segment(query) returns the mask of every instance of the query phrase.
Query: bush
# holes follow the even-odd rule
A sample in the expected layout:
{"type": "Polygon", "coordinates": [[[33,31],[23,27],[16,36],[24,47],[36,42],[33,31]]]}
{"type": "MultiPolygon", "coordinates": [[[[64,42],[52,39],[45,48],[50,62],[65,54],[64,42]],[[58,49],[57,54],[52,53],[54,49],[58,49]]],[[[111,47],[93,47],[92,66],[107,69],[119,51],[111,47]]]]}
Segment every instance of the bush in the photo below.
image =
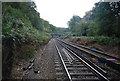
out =
{"type": "Polygon", "coordinates": [[[101,36],[98,36],[94,37],[94,40],[99,43],[104,44],[106,44],[114,46],[119,46],[120,44],[120,38],[112,37],[101,36]]]}
{"type": "Polygon", "coordinates": [[[26,45],[24,46],[22,46],[19,51],[20,51],[21,55],[20,56],[21,58],[25,57],[23,58],[32,58],[35,54],[36,51],[34,46],[26,45]]]}
{"type": "Polygon", "coordinates": [[[115,46],[120,46],[120,38],[113,37],[101,36],[90,37],[86,36],[80,36],[82,37],[78,37],[82,39],[87,39],[95,41],[98,43],[103,44],[115,46]]]}
{"type": "Polygon", "coordinates": [[[10,37],[13,38],[14,42],[14,46],[12,47],[16,48],[13,50],[17,51],[15,50],[21,46],[25,46],[23,50],[23,47],[20,48],[21,52],[23,55],[24,57],[24,55],[31,58],[35,52],[35,50],[39,45],[47,43],[50,38],[50,36],[43,32],[42,32],[34,27],[33,26],[30,20],[26,15],[26,13],[22,13],[24,12],[20,9],[13,8],[9,5],[10,6],[6,5],[2,5],[4,6],[3,11],[3,17],[2,38],[3,39],[10,37]],[[35,49],[34,49],[30,46],[34,46],[35,49]],[[16,44],[19,43],[19,45],[16,44]],[[27,44],[27,48],[26,46],[27,44]]]}

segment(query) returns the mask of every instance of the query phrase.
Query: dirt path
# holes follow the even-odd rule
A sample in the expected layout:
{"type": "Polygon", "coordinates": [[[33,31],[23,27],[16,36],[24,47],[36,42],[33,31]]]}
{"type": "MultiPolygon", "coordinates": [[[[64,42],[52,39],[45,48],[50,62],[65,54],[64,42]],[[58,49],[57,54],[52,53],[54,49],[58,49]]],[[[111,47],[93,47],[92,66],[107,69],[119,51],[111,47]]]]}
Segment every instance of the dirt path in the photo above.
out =
{"type": "Polygon", "coordinates": [[[51,39],[48,44],[44,47],[43,51],[44,52],[36,55],[37,60],[35,62],[35,68],[38,68],[40,72],[38,73],[34,73],[34,70],[33,72],[34,68],[30,73],[29,73],[27,78],[30,79],[37,79],[41,80],[39,79],[43,80],[47,80],[45,79],[50,80],[56,79],[55,78],[55,73],[54,58],[54,54],[56,50],[55,49],[54,43],[52,39],[51,39]]]}

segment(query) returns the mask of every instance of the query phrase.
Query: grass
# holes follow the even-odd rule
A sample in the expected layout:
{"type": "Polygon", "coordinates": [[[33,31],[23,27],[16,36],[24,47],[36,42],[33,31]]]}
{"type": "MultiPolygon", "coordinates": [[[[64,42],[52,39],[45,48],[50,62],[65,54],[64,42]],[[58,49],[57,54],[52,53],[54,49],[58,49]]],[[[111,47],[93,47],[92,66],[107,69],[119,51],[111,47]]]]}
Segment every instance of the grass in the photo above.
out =
{"type": "Polygon", "coordinates": [[[116,46],[120,46],[120,38],[113,37],[101,36],[94,36],[96,37],[88,36],[82,36],[78,37],[72,37],[75,38],[87,39],[96,41],[97,43],[109,45],[116,46]]]}

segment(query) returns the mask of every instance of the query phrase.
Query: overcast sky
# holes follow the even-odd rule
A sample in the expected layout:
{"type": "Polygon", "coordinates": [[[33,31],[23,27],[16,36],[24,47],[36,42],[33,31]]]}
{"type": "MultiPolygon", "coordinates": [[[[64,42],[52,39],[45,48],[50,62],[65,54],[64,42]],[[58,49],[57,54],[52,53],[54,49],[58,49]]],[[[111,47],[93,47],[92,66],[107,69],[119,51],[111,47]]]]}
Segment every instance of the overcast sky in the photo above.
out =
{"type": "Polygon", "coordinates": [[[71,19],[73,15],[77,15],[81,17],[83,17],[85,14],[85,12],[91,10],[94,5],[94,3],[98,2],[99,1],[101,0],[34,0],[37,6],[37,11],[40,12],[40,17],[50,22],[50,24],[53,24],[54,26],[61,27],[67,27],[67,22],[71,19]]]}

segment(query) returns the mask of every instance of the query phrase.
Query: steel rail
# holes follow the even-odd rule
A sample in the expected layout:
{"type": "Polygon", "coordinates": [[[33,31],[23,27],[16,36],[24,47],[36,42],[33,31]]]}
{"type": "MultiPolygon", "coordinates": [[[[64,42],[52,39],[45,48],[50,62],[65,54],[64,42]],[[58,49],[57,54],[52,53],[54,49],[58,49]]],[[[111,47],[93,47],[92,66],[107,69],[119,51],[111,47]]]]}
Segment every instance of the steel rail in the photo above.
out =
{"type": "MultiPolygon", "coordinates": [[[[96,69],[84,60],[83,60],[83,58],[80,57],[81,57],[75,54],[74,52],[67,48],[67,47],[63,46],[66,50],[70,51],[75,57],[77,57],[79,60],[81,60],[87,67],[91,69],[91,71],[94,71],[97,76],[100,77],[100,79],[104,80],[104,81],[111,81],[105,76],[103,74],[96,70],[96,69]]],[[[98,67],[98,69],[101,69],[102,70],[100,67],[97,66],[96,67],[98,67]]],[[[68,69],[66,68],[66,69],[68,69]]],[[[105,71],[104,71],[106,73],[105,71]]],[[[59,42],[59,41],[58,41],[59,42]]],[[[59,49],[58,49],[59,50],[59,49]]],[[[68,70],[67,70],[68,71],[68,70]]],[[[68,73],[69,73],[69,72],[68,73]]]]}
{"type": "Polygon", "coordinates": [[[104,51],[94,50],[92,49],[83,45],[73,44],[75,43],[69,42],[70,43],[78,46],[79,47],[89,50],[93,52],[95,52],[101,54],[105,56],[110,56],[108,57],[114,58],[120,60],[120,58],[113,56],[108,53],[102,52],[104,51]]]}
{"type": "MultiPolygon", "coordinates": [[[[106,71],[105,71],[101,68],[95,64],[92,64],[104,73],[106,73],[106,71]]],[[[66,48],[68,47],[63,46],[66,48]]],[[[60,43],[60,42],[59,41],[59,43],[60,43]]],[[[64,43],[64,42],[63,41],[63,43],[64,43]]],[[[66,42],[65,41],[65,43],[66,43],[66,42]]],[[[67,44],[68,44],[68,43],[67,42],[67,44]]]]}
{"type": "MultiPolygon", "coordinates": [[[[73,52],[73,51],[66,47],[62,45],[63,47],[69,51],[75,56],[79,59],[90,68],[94,71],[95,71],[97,75],[101,76],[101,78],[102,78],[106,81],[110,81],[108,78],[98,71],[92,66],[84,60],[82,59],[84,58],[82,58],[73,52]]],[[[96,68],[97,66],[97,69],[99,69],[105,73],[107,72],[105,71],[99,67],[97,65],[93,64],[96,68]]],[[[58,42],[60,43],[59,40],[58,42]]]]}
{"type": "Polygon", "coordinates": [[[78,58],[85,64],[94,71],[101,76],[104,80],[109,81],[111,81],[109,79],[102,74],[89,64],[85,61],[79,56],[74,53],[74,52],[67,48],[66,49],[68,50],[75,56],[78,58]]]}
{"type": "Polygon", "coordinates": [[[120,72],[120,68],[119,70],[120,66],[119,62],[120,60],[115,57],[111,56],[112,55],[108,55],[104,54],[106,55],[99,53],[95,52],[95,50],[93,53],[93,50],[88,49],[90,50],[77,46],[70,43],[68,43],[62,40],[58,39],[56,39],[66,45],[68,45],[79,50],[89,54],[92,56],[95,56],[93,57],[100,59],[98,60],[105,63],[110,67],[111,67],[116,70],[120,72]],[[116,61],[108,60],[111,59],[115,60],[116,61]],[[91,51],[92,51],[92,52],[91,53],[91,51]],[[118,64],[117,65],[117,63],[118,63],[118,64]]]}
{"type": "Polygon", "coordinates": [[[73,59],[71,60],[75,60],[71,54],[69,52],[68,55],[73,59]]]}
{"type": "MultiPolygon", "coordinates": [[[[78,45],[74,44],[76,45],[69,43],[68,43],[62,40],[58,39],[56,39],[70,45],[78,49],[82,50],[86,49],[91,51],[94,52],[95,52],[104,56],[114,58],[118,60],[120,60],[120,58],[110,55],[108,55],[108,54],[101,51],[95,50],[93,50],[89,48],[82,45],[78,45]]],[[[86,51],[84,51],[88,53],[90,52],[86,51]]],[[[89,54],[93,54],[93,55],[95,54],[91,53],[89,54]]]]}
{"type": "MultiPolygon", "coordinates": [[[[70,81],[72,81],[72,79],[69,73],[67,68],[62,57],[61,54],[56,44],[56,43],[55,43],[55,46],[62,62],[63,65],[65,70],[70,81]]],[[[54,41],[55,42],[55,41],[54,41]]]]}
{"type": "Polygon", "coordinates": [[[67,52],[64,48],[63,50],[64,52],[71,64],[74,59],[68,52],[67,54],[67,52]]]}

